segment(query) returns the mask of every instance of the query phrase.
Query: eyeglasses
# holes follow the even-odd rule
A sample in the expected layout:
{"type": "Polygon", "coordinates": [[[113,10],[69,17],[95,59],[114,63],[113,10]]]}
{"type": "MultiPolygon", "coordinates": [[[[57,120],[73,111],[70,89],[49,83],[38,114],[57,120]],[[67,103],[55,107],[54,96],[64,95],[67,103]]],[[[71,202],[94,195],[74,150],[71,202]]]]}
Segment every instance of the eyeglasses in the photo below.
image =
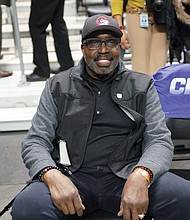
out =
{"type": "Polygon", "coordinates": [[[108,47],[106,48],[113,49],[117,48],[120,43],[120,39],[118,38],[107,38],[109,39],[102,40],[98,38],[90,38],[88,39],[83,40],[82,44],[83,42],[83,44],[87,44],[87,45],[90,50],[96,50],[100,48],[101,47],[103,43],[108,47]]]}

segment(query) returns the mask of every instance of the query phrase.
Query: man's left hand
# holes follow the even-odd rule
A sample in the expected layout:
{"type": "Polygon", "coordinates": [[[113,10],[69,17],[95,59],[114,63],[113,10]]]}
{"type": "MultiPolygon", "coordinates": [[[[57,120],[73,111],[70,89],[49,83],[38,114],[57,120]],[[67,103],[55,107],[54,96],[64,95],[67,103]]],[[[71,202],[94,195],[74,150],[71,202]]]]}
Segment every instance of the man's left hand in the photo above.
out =
{"type": "Polygon", "coordinates": [[[148,194],[148,181],[142,176],[138,174],[132,173],[128,178],[125,184],[123,189],[120,207],[120,209],[118,213],[118,216],[123,216],[123,220],[137,220],[139,219],[138,215],[140,214],[144,214],[147,212],[148,208],[149,201],[148,194]]]}

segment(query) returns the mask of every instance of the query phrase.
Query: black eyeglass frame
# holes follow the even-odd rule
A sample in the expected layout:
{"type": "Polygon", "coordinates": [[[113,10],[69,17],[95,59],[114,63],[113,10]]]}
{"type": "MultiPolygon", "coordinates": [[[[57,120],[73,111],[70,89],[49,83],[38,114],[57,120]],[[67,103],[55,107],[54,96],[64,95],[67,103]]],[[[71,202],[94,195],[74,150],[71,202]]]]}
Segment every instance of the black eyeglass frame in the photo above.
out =
{"type": "Polygon", "coordinates": [[[121,40],[120,38],[109,38],[105,39],[95,38],[87,38],[89,39],[84,39],[82,42],[82,44],[86,44],[90,50],[97,50],[102,46],[103,42],[107,48],[112,49],[118,48],[116,47],[120,44],[121,40]],[[97,46],[93,47],[90,47],[90,43],[89,42],[92,41],[97,41],[97,46]],[[109,45],[109,41],[110,43],[111,41],[115,41],[115,45],[109,45]]]}

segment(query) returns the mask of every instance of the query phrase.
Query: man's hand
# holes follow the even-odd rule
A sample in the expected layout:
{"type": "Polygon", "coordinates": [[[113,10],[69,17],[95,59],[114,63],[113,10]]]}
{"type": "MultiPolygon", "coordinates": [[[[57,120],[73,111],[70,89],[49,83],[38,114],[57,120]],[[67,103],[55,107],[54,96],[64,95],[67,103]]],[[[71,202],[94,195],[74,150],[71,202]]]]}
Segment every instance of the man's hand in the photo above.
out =
{"type": "Polygon", "coordinates": [[[118,212],[118,216],[123,216],[123,220],[137,220],[139,219],[138,215],[144,213],[144,214],[147,212],[148,208],[149,201],[148,196],[148,182],[144,177],[139,174],[132,173],[128,178],[125,184],[123,189],[120,207],[120,211],[118,212]]]}
{"type": "Polygon", "coordinates": [[[126,30],[122,30],[123,36],[121,38],[121,47],[125,50],[130,48],[130,44],[128,34],[124,31],[126,30]]]}
{"type": "Polygon", "coordinates": [[[85,208],[83,204],[80,196],[77,189],[71,180],[63,174],[58,170],[54,169],[51,169],[43,175],[43,181],[48,185],[51,195],[53,203],[55,204],[58,209],[62,211],[66,215],[71,214],[78,214],[76,215],[81,216],[83,215],[83,211],[85,208]]]}
{"type": "MultiPolygon", "coordinates": [[[[128,34],[127,33],[124,29],[124,28],[120,31],[122,31],[123,35],[121,38],[121,47],[125,50],[130,48],[130,44],[128,34]]],[[[114,19],[118,22],[119,26],[123,26],[122,23],[122,19],[123,19],[121,15],[116,15],[115,14],[114,19]]]]}

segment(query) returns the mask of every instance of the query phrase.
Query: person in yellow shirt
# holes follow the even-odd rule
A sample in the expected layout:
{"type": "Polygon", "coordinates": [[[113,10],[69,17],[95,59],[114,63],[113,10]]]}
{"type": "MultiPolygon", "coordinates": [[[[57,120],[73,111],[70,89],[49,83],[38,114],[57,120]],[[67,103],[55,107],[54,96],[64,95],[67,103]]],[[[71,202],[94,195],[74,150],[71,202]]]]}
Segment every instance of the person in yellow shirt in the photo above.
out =
{"type": "Polygon", "coordinates": [[[111,3],[112,12],[112,16],[116,19],[123,33],[121,41],[121,45],[123,49],[127,49],[130,47],[132,55],[132,70],[145,73],[151,75],[158,71],[158,69],[166,65],[167,59],[167,54],[169,46],[169,41],[167,37],[166,28],[165,24],[156,24],[154,17],[154,11],[155,3],[162,3],[158,6],[162,7],[163,1],[155,2],[159,0],[150,0],[150,6],[143,0],[129,0],[125,8],[126,16],[126,31],[123,25],[123,8],[124,0],[112,0],[111,3]]]}

